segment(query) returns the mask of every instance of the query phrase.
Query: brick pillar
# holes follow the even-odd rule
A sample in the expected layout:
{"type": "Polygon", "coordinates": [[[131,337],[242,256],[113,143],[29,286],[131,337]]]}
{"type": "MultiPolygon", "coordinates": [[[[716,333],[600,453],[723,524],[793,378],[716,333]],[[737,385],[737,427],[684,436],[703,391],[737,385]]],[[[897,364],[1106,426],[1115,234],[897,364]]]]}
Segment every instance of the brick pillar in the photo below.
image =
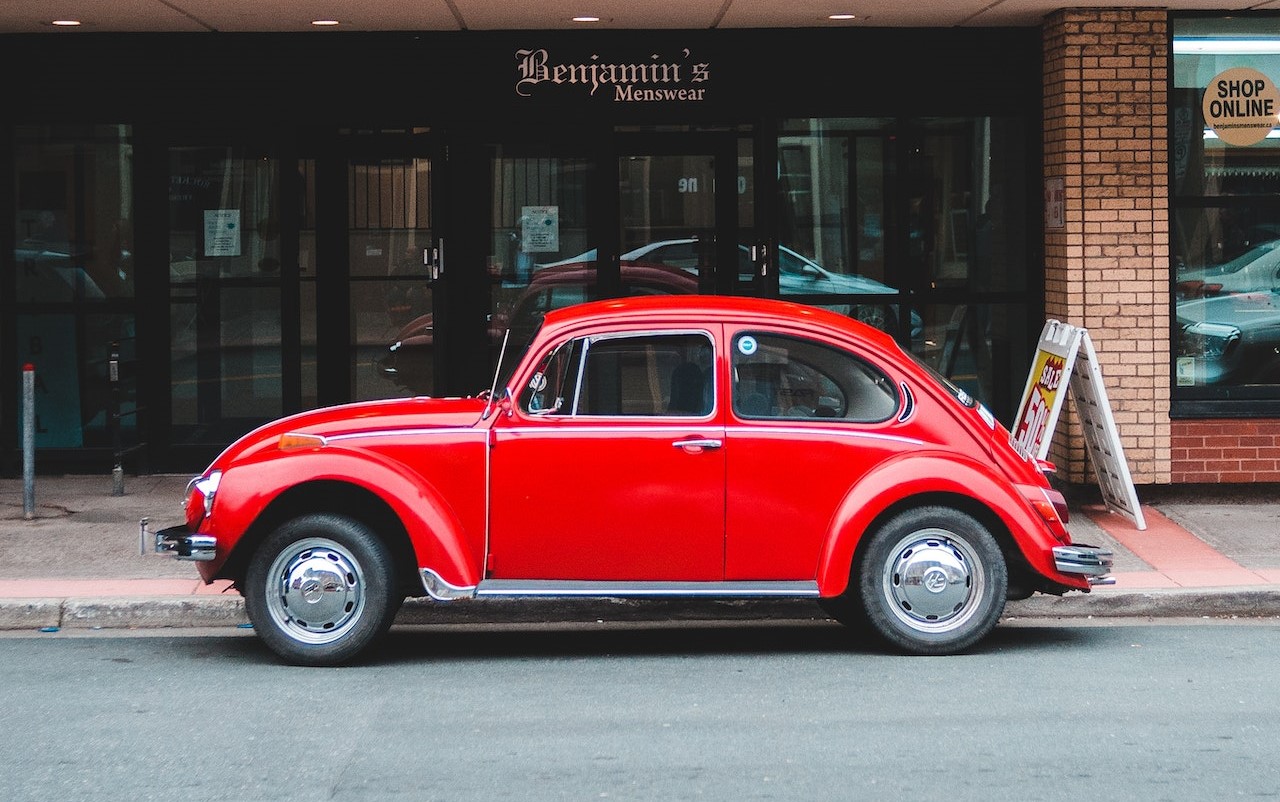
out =
{"type": "MultiPolygon", "coordinates": [[[[1167,14],[1162,10],[1116,9],[1065,9],[1048,16],[1044,25],[1044,178],[1063,178],[1066,198],[1065,229],[1045,231],[1046,316],[1087,328],[1097,352],[1134,484],[1168,484],[1171,480],[1170,457],[1169,209],[1167,119],[1167,14]]],[[[1068,401],[1050,453],[1061,477],[1073,483],[1095,483],[1077,416],[1068,401]]]]}

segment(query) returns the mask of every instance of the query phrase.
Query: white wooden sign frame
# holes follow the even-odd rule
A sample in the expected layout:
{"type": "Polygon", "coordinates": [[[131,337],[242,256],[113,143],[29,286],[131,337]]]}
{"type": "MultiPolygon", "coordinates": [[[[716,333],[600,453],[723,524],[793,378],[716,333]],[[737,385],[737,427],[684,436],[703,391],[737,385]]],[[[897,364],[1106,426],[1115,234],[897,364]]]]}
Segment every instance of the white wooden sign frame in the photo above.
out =
{"type": "Polygon", "coordinates": [[[1067,385],[1082,426],[1089,460],[1093,467],[1106,507],[1132,520],[1138,530],[1146,530],[1146,525],[1107,395],[1096,353],[1087,330],[1051,319],[1045,323],[1011,435],[1011,443],[1015,449],[1029,457],[1042,460],[1046,458],[1066,394],[1062,385],[1067,385]]]}

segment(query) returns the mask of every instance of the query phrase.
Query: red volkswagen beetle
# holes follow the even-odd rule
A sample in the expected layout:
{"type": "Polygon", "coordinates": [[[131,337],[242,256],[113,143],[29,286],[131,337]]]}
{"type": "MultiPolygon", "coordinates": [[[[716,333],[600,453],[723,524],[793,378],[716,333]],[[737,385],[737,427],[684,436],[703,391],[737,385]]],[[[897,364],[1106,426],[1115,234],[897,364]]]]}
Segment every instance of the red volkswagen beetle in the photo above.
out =
{"type": "Polygon", "coordinates": [[[1008,598],[1088,589],[1110,570],[1110,552],[1070,541],[1065,503],[1036,465],[1010,448],[1008,434],[983,406],[921,365],[882,332],[831,312],[782,302],[714,297],[672,296],[602,301],[549,312],[518,344],[509,341],[492,390],[470,398],[391,400],[319,410],[272,422],[229,447],[189,488],[185,524],[155,534],[156,549],[197,561],[204,580],[233,579],[259,636],[287,662],[320,665],[349,661],[387,630],[405,596],[429,596],[445,604],[496,597],[809,597],[843,622],[864,622],[893,648],[916,654],[949,654],[972,646],[993,630],[1008,598]]]}

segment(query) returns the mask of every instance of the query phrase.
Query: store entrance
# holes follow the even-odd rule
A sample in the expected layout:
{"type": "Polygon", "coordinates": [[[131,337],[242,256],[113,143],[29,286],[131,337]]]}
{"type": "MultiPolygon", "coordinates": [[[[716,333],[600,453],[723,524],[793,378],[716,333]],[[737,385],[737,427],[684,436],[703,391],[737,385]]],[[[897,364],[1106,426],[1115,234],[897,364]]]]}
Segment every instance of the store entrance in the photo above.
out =
{"type": "Polygon", "coordinates": [[[641,295],[710,293],[731,294],[751,291],[757,282],[750,244],[754,212],[751,142],[731,133],[617,133],[604,144],[581,148],[489,145],[483,159],[488,178],[488,194],[482,200],[488,222],[480,242],[486,274],[483,342],[475,342],[471,353],[484,355],[487,368],[495,366],[502,334],[509,326],[530,327],[550,310],[595,299],[641,295]]]}

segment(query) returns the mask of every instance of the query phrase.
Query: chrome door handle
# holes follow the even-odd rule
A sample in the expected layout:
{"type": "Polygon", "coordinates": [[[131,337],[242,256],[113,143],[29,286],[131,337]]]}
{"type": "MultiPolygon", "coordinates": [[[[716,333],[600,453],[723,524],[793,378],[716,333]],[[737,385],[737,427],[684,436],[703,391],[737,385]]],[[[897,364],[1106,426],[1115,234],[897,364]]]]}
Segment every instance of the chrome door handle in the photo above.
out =
{"type": "Polygon", "coordinates": [[[686,439],[672,442],[673,447],[679,448],[687,450],[694,449],[698,451],[721,448],[723,444],[721,440],[717,439],[686,439]]]}

